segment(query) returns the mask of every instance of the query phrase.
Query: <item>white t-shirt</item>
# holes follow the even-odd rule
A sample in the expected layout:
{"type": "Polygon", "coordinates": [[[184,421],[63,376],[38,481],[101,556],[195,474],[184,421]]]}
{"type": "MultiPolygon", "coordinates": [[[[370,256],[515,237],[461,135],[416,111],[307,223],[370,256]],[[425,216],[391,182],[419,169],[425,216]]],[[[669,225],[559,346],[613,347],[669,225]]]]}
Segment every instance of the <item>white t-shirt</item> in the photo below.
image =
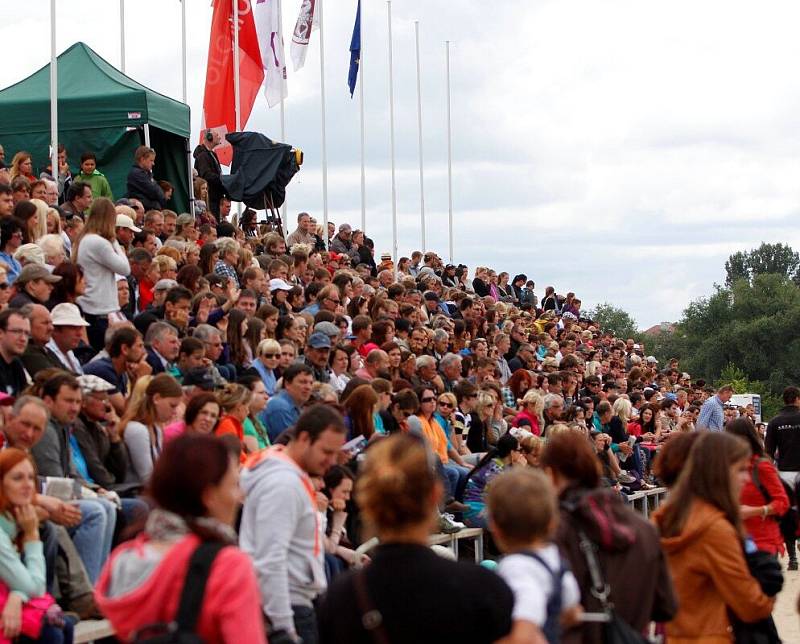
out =
{"type": "MultiPolygon", "coordinates": [[[[547,602],[552,593],[552,574],[531,556],[520,554],[512,554],[502,559],[497,569],[500,575],[514,592],[513,620],[529,621],[543,628],[547,618],[547,602]]],[[[562,612],[580,603],[580,591],[576,580],[570,571],[565,571],[562,577],[562,612]]],[[[563,567],[560,554],[556,546],[551,544],[535,551],[547,564],[550,569],[555,572],[563,567]]]]}

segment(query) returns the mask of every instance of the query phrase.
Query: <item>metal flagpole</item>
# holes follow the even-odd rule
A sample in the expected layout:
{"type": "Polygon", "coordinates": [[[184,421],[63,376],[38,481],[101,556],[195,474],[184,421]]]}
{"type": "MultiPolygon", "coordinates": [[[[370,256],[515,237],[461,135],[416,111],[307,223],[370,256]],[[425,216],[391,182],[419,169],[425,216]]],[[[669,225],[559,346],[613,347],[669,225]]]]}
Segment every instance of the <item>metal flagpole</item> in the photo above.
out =
{"type": "Polygon", "coordinates": [[[363,65],[364,55],[363,24],[363,9],[359,3],[360,39],[359,64],[358,74],[359,90],[360,124],[360,142],[361,164],[361,230],[366,233],[366,186],[365,163],[365,125],[364,76],[364,69],[363,65]]]}
{"type": "Polygon", "coordinates": [[[420,190],[421,239],[421,249],[424,254],[426,251],[426,236],[425,213],[424,184],[423,157],[423,140],[422,117],[421,84],[420,61],[420,52],[419,21],[415,21],[416,66],[417,76],[417,103],[419,147],[419,168],[420,190]]]}
{"type": "Polygon", "coordinates": [[[235,117],[236,132],[241,131],[240,98],[240,83],[239,70],[240,64],[239,41],[239,11],[238,0],[232,0],[233,4],[234,30],[234,57],[233,57],[235,117]]]}
{"type": "Polygon", "coordinates": [[[51,39],[50,87],[50,108],[51,130],[51,173],[55,181],[58,182],[59,171],[58,158],[58,122],[57,105],[58,99],[57,76],[56,28],[56,5],[55,0],[51,0],[50,5],[51,39]]]}
{"type": "Polygon", "coordinates": [[[125,63],[126,59],[125,50],[125,17],[124,0],[119,0],[120,26],[120,44],[121,66],[121,71],[125,74],[125,63]]]}
{"type": "Polygon", "coordinates": [[[325,80],[325,59],[324,55],[325,51],[324,40],[324,3],[317,1],[316,8],[319,12],[320,61],[321,114],[322,152],[322,177],[323,199],[323,237],[327,249],[328,245],[328,200],[327,177],[327,152],[326,129],[326,103],[325,80]]]}
{"type": "MultiPolygon", "coordinates": [[[[281,90],[280,113],[280,122],[281,142],[286,143],[285,118],[285,100],[283,96],[283,87],[281,90]]],[[[288,193],[284,199],[282,210],[282,226],[284,237],[288,236],[287,208],[288,193]]],[[[278,0],[278,8],[279,30],[280,41],[279,45],[283,50],[283,27],[282,4],[282,0],[278,0]]],[[[286,82],[282,78],[282,82],[286,82]]]]}
{"type": "Polygon", "coordinates": [[[179,0],[181,4],[181,17],[182,39],[182,99],[185,105],[187,102],[187,48],[186,25],[186,0],[179,0]]]}
{"type": "Polygon", "coordinates": [[[398,260],[397,223],[397,202],[396,187],[395,164],[395,142],[394,119],[394,100],[393,77],[392,24],[391,0],[387,0],[388,35],[389,51],[389,101],[390,123],[390,143],[391,165],[392,210],[392,257],[394,266],[396,270],[398,260]]]}
{"type": "Polygon", "coordinates": [[[449,239],[449,260],[451,264],[454,260],[453,223],[453,208],[452,185],[452,142],[451,119],[451,96],[450,73],[450,41],[446,41],[446,84],[447,98],[446,102],[447,116],[447,140],[448,162],[448,217],[449,239]]]}
{"type": "MultiPolygon", "coordinates": [[[[187,48],[186,25],[186,4],[187,0],[179,0],[181,4],[181,19],[182,41],[182,99],[184,104],[187,104],[187,48]]],[[[187,182],[189,211],[193,216],[195,212],[193,194],[193,188],[192,173],[193,167],[191,147],[190,143],[187,139],[187,147],[186,151],[187,157],[187,182]]]]}
{"type": "MultiPolygon", "coordinates": [[[[240,74],[239,29],[239,0],[232,0],[233,4],[234,28],[234,55],[233,59],[234,75],[234,96],[235,118],[236,132],[241,131],[240,89],[240,74]]],[[[242,209],[242,205],[239,201],[237,204],[237,214],[235,224],[237,226],[241,217],[242,209]]]]}

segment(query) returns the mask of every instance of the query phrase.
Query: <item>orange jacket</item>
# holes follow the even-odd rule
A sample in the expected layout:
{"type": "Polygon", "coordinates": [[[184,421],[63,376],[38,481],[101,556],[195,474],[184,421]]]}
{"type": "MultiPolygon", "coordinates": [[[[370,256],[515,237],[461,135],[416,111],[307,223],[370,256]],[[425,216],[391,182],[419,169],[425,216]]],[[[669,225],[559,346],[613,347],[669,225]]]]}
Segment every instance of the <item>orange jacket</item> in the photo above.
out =
{"type": "MultiPolygon", "coordinates": [[[[730,608],[744,622],[753,622],[765,618],[771,614],[775,600],[763,594],[757,581],[750,575],[744,556],[741,540],[736,531],[720,510],[698,498],[693,504],[682,533],[673,537],[662,537],[661,544],[667,558],[679,604],[678,614],[666,627],[669,644],[684,644],[702,642],[706,644],[729,644],[732,640],[726,607],[730,608]]],[[[654,514],[654,521],[660,525],[663,515],[663,507],[654,514]]]]}

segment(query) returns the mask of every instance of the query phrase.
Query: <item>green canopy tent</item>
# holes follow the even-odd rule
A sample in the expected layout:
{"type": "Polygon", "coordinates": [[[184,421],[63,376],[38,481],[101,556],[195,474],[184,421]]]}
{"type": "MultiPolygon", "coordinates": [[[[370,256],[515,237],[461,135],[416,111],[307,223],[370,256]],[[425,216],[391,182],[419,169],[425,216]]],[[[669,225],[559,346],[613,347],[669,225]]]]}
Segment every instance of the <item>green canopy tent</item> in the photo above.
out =
{"type": "MultiPolygon", "coordinates": [[[[115,200],[126,195],[126,176],[132,164],[134,149],[145,142],[145,130],[157,154],[154,175],[171,183],[175,189],[169,206],[179,212],[188,212],[190,201],[189,151],[190,107],[149,89],[120,72],[85,44],[78,42],[58,56],[58,140],[66,146],[73,174],[77,175],[80,155],[89,150],[97,155],[97,168],[109,179],[115,200]]],[[[5,148],[7,164],[18,150],[26,150],[32,154],[36,174],[49,168],[50,118],[49,64],[27,78],[0,91],[0,142],[5,148]]]]}

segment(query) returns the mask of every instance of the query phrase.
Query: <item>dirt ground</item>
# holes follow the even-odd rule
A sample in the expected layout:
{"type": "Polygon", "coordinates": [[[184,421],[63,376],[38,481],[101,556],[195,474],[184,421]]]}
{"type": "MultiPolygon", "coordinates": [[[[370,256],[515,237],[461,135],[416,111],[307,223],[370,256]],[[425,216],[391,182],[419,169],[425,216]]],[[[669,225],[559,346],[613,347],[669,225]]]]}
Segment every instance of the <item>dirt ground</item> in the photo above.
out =
{"type": "Polygon", "coordinates": [[[782,561],[784,568],[784,587],[777,600],[776,606],[773,612],[773,617],[780,635],[785,644],[795,644],[800,643],[800,616],[797,611],[797,603],[800,592],[800,571],[785,571],[787,559],[785,557],[782,561]]]}

